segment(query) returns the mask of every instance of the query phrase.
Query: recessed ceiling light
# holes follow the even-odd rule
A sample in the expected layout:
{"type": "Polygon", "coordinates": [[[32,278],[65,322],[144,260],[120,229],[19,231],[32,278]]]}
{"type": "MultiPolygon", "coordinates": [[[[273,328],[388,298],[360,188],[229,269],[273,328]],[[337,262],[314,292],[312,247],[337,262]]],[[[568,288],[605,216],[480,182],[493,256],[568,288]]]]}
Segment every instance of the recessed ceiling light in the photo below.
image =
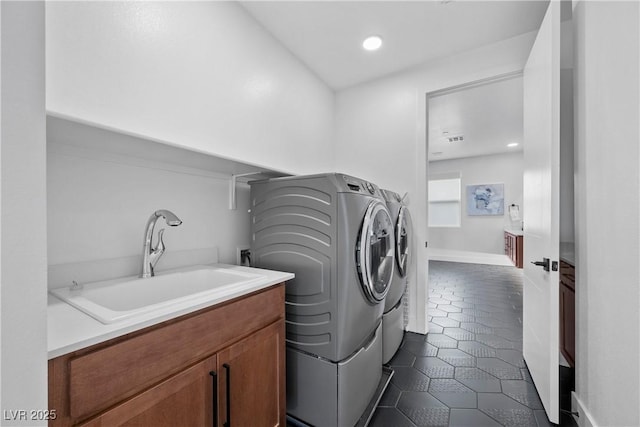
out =
{"type": "Polygon", "coordinates": [[[364,49],[370,51],[374,51],[380,48],[382,44],[382,38],[378,36],[370,36],[363,41],[362,45],[364,49]]]}
{"type": "Polygon", "coordinates": [[[515,143],[511,143],[507,144],[507,147],[515,147],[519,145],[517,142],[513,142],[515,143]]]}

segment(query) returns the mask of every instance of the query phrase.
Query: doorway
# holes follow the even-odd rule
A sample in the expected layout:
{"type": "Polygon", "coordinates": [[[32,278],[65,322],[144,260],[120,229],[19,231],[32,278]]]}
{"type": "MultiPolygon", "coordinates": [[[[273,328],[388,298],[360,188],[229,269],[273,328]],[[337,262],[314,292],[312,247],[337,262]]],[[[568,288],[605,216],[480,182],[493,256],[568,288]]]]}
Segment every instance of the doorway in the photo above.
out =
{"type": "MultiPolygon", "coordinates": [[[[462,345],[468,348],[484,348],[482,355],[495,360],[494,364],[509,363],[496,352],[504,354],[505,346],[513,345],[512,352],[522,352],[522,311],[521,300],[512,307],[521,307],[515,315],[519,323],[520,337],[511,336],[514,341],[506,343],[500,335],[491,337],[491,327],[477,322],[478,318],[466,314],[478,314],[474,307],[452,307],[453,302],[434,293],[438,274],[453,277],[465,262],[480,270],[513,264],[504,255],[505,245],[504,230],[523,235],[523,212],[525,208],[523,201],[523,106],[522,72],[512,74],[428,94],[427,99],[429,196],[429,213],[437,217],[447,208],[451,214],[456,208],[460,217],[451,224],[429,224],[430,251],[429,308],[433,315],[427,313],[430,333],[458,334],[467,339],[459,341],[457,349],[462,345]],[[492,212],[485,216],[473,216],[473,188],[479,186],[493,190],[499,184],[501,193],[492,193],[503,197],[500,202],[505,208],[500,212],[492,212]],[[443,194],[441,184],[454,179],[459,180],[457,194],[443,194]],[[487,132],[486,139],[495,145],[481,146],[483,139],[474,135],[476,129],[487,132]],[[472,343],[473,332],[468,328],[484,328],[480,336],[481,341],[472,343]],[[508,171],[516,167],[518,177],[515,184],[508,171]],[[446,327],[433,322],[434,317],[438,321],[447,323],[446,327]],[[466,323],[463,327],[452,325],[455,321],[466,323]],[[496,145],[499,140],[504,146],[501,151],[496,145]],[[517,129],[505,138],[512,126],[517,129]],[[472,125],[465,127],[464,116],[472,125]],[[508,87],[515,96],[508,97],[508,87]],[[452,312],[455,319],[447,319],[452,312]],[[456,312],[457,308],[462,308],[462,313],[456,312]],[[466,104],[460,105],[462,100],[467,100],[466,104]],[[520,190],[514,194],[514,187],[520,190]],[[502,106],[498,103],[507,100],[502,106]]],[[[561,425],[573,425],[573,419],[565,414],[561,420],[561,425]]],[[[526,381],[528,372],[524,365],[521,378],[507,381],[526,381]]],[[[564,160],[572,157],[572,148],[567,151],[565,146],[564,160]]],[[[503,317],[507,314],[494,307],[494,312],[503,317]]],[[[562,380],[572,382],[571,375],[565,375],[562,380]]],[[[514,357],[512,366],[518,366],[518,360],[514,357]]],[[[519,281],[522,289],[521,269],[519,281]]],[[[457,301],[461,306],[467,301],[457,301]]]]}
{"type": "Polygon", "coordinates": [[[428,194],[430,258],[446,261],[474,262],[501,265],[511,265],[504,252],[504,230],[513,230],[515,235],[522,230],[523,200],[523,89],[521,72],[493,78],[428,94],[427,99],[428,148],[428,194]]]}

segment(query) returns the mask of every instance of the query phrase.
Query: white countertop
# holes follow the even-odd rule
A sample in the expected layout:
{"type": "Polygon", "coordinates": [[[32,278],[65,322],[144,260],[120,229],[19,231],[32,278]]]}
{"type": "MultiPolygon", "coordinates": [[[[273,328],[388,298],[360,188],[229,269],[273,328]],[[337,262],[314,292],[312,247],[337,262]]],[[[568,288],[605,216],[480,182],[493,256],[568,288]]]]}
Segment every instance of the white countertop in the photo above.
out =
{"type": "Polygon", "coordinates": [[[213,264],[211,265],[239,270],[249,273],[258,273],[264,276],[264,279],[254,282],[248,290],[245,286],[241,291],[220,297],[214,297],[205,301],[200,300],[186,308],[182,307],[173,312],[160,314],[156,313],[149,313],[133,318],[109,324],[104,324],[52,295],[48,296],[47,318],[48,322],[48,358],[52,359],[56,357],[148,327],[161,322],[233,299],[274,285],[292,279],[295,274],[283,272],[222,264],[213,264]]]}
{"type": "Polygon", "coordinates": [[[515,236],[523,236],[524,233],[523,230],[507,228],[504,228],[504,231],[509,233],[515,236]]]}

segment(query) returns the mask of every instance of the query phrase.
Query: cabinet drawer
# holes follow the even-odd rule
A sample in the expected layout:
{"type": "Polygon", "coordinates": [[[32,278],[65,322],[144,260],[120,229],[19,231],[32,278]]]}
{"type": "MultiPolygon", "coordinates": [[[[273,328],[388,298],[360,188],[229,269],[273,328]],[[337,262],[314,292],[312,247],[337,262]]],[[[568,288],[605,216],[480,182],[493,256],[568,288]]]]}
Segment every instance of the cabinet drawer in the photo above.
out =
{"type": "Polygon", "coordinates": [[[128,400],[119,404],[100,415],[81,425],[80,427],[99,427],[174,426],[207,427],[212,425],[214,412],[213,403],[213,394],[215,377],[210,374],[216,371],[216,357],[213,356],[169,378],[148,390],[128,400]]]}
{"type": "Polygon", "coordinates": [[[55,373],[57,358],[50,362],[50,367],[55,371],[50,373],[54,379],[64,377],[64,371],[68,372],[68,395],[62,397],[62,402],[52,402],[54,408],[64,404],[64,399],[69,402],[69,414],[72,419],[82,420],[103,410],[146,389],[189,365],[204,359],[222,348],[263,327],[272,323],[282,316],[284,304],[284,287],[280,285],[240,299],[154,326],[127,339],[116,339],[110,346],[98,345],[99,349],[75,356],[62,356],[57,363],[63,375],[55,373]]]}

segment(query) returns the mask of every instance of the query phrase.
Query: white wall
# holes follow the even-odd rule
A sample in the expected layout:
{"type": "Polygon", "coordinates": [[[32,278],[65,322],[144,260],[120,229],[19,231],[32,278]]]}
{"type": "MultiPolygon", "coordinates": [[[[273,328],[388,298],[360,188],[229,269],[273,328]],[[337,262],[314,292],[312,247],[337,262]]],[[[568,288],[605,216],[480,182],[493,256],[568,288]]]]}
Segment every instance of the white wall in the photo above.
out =
{"type": "Polygon", "coordinates": [[[577,275],[576,281],[576,389],[581,425],[618,426],[635,426],[640,425],[640,238],[639,224],[640,208],[639,144],[640,88],[638,77],[640,73],[640,5],[636,2],[606,2],[574,1],[575,47],[574,65],[575,91],[576,173],[575,190],[577,275]]]}
{"type": "Polygon", "coordinates": [[[365,84],[341,91],[336,94],[336,130],[335,169],[376,182],[380,186],[400,193],[409,192],[411,209],[416,235],[417,276],[412,279],[411,297],[412,305],[409,329],[420,332],[426,332],[426,317],[424,307],[426,303],[426,278],[428,274],[427,256],[424,244],[427,239],[426,217],[427,213],[426,188],[427,177],[426,154],[426,93],[474,81],[522,70],[535,35],[530,33],[463,53],[427,63],[416,68],[365,84]]]}
{"type": "Polygon", "coordinates": [[[308,173],[330,170],[332,165],[333,92],[283,47],[235,2],[46,2],[47,75],[47,109],[64,115],[234,159],[294,173],[308,173]]]}
{"type": "Polygon", "coordinates": [[[449,160],[435,161],[429,163],[429,175],[435,175],[440,173],[459,172],[461,180],[461,226],[456,228],[448,227],[429,227],[430,248],[490,253],[497,254],[504,254],[504,228],[510,228],[514,226],[519,230],[521,225],[520,221],[511,223],[507,207],[513,203],[519,206],[521,219],[524,211],[522,202],[523,194],[523,156],[522,151],[518,152],[449,160]],[[499,216],[471,216],[467,215],[466,185],[485,184],[504,183],[505,213],[499,216]]]}
{"type": "Polygon", "coordinates": [[[46,421],[31,418],[30,410],[47,410],[47,396],[46,274],[47,270],[46,233],[45,121],[44,100],[45,91],[44,60],[44,4],[40,2],[0,2],[0,85],[1,139],[0,150],[0,233],[1,237],[0,256],[0,396],[1,424],[9,426],[30,425],[47,425],[46,421]]]}
{"type": "MultiPolygon", "coordinates": [[[[228,206],[229,190],[229,178],[209,171],[163,162],[136,159],[123,155],[116,155],[95,149],[82,151],[76,146],[65,145],[63,141],[49,142],[47,165],[48,198],[47,203],[48,220],[49,287],[59,286],[57,273],[63,264],[112,259],[133,256],[141,258],[145,224],[152,213],[159,209],[167,209],[175,213],[183,222],[179,227],[169,227],[161,218],[156,225],[156,233],[161,228],[165,228],[164,238],[166,253],[157,266],[158,271],[162,270],[171,256],[179,251],[212,248],[218,248],[220,262],[236,264],[236,247],[249,248],[249,190],[246,184],[237,184],[237,210],[230,210],[228,206]]],[[[73,280],[101,280],[103,272],[95,271],[95,277],[77,276],[73,280]]],[[[137,262],[135,271],[125,271],[120,274],[138,274],[142,262],[137,262]]]]}

